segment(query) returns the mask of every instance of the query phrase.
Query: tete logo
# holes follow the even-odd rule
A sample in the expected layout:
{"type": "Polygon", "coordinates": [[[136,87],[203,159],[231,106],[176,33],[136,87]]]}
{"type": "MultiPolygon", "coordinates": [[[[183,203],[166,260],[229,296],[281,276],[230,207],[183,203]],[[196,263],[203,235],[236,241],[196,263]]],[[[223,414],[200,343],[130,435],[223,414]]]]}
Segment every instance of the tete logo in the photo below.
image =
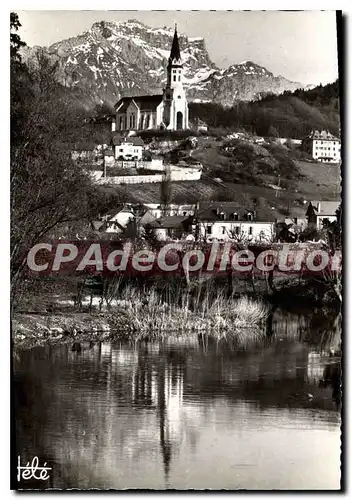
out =
{"type": "Polygon", "coordinates": [[[48,471],[53,469],[51,467],[47,467],[46,461],[43,466],[39,466],[39,459],[36,455],[33,459],[31,463],[27,462],[26,466],[21,466],[21,460],[19,455],[18,457],[17,476],[17,480],[21,482],[21,479],[25,480],[34,479],[41,480],[45,480],[49,479],[50,475],[49,476],[48,471]]]}

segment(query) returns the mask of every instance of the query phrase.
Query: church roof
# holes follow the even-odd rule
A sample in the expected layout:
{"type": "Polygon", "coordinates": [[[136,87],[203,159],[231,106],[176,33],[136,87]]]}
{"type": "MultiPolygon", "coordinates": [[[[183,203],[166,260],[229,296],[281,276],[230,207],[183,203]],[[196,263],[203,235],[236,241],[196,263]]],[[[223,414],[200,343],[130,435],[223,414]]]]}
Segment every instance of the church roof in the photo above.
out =
{"type": "Polygon", "coordinates": [[[181,60],[179,44],[177,30],[175,27],[175,31],[171,49],[169,60],[172,61],[176,60],[177,61],[181,60]]]}
{"type": "Polygon", "coordinates": [[[157,94],[155,95],[150,95],[130,97],[124,97],[119,100],[115,106],[116,109],[120,107],[119,112],[122,113],[126,112],[128,107],[133,100],[141,111],[156,111],[157,106],[162,102],[163,98],[163,94],[157,94]]]}

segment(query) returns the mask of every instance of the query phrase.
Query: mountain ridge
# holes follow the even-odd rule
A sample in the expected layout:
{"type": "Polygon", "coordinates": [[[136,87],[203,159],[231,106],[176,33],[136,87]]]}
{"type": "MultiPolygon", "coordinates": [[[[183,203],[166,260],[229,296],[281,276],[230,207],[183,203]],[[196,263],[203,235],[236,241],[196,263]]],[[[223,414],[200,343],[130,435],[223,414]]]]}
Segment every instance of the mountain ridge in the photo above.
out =
{"type": "MultiPolygon", "coordinates": [[[[174,30],[168,27],[158,28],[151,28],[136,19],[126,21],[105,21],[95,22],[90,29],[73,37],[56,42],[48,47],[28,47],[23,50],[23,60],[34,63],[36,52],[43,51],[52,59],[59,62],[58,74],[60,83],[67,87],[81,90],[87,99],[95,103],[106,102],[113,105],[121,96],[132,95],[136,92],[149,94],[162,89],[166,79],[166,66],[170,51],[174,30]]],[[[307,87],[298,82],[293,82],[281,76],[276,76],[264,67],[248,60],[221,69],[211,60],[203,37],[189,37],[179,33],[179,40],[184,69],[184,83],[189,101],[202,102],[216,102],[229,107],[237,100],[251,101],[266,93],[280,94],[284,91],[307,87]]]]}

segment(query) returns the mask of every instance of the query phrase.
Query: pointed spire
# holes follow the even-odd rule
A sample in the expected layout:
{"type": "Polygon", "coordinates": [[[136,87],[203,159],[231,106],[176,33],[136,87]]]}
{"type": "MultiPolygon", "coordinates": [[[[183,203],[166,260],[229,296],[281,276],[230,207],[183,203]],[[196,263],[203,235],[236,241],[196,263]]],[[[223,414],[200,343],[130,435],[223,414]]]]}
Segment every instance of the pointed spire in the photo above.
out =
{"type": "Polygon", "coordinates": [[[180,52],[178,37],[177,30],[177,24],[175,24],[175,29],[174,36],[171,49],[169,60],[170,61],[176,60],[177,61],[181,59],[180,52]]]}

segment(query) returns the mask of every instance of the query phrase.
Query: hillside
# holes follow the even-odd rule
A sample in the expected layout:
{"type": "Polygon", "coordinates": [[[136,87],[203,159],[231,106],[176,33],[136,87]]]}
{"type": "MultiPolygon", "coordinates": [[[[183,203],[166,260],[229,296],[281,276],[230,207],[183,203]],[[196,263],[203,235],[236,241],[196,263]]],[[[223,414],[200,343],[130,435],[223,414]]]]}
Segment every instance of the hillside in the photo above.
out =
{"type": "MultiPolygon", "coordinates": [[[[246,141],[229,139],[218,139],[211,137],[198,137],[198,147],[192,151],[192,157],[202,162],[204,168],[201,181],[177,182],[172,183],[172,202],[177,203],[195,203],[199,201],[238,201],[249,207],[260,206],[262,212],[269,218],[304,217],[306,209],[306,201],[315,199],[336,200],[340,195],[340,169],[338,165],[328,165],[304,160],[304,156],[297,150],[272,143],[261,146],[246,141]]],[[[151,203],[160,203],[160,184],[142,184],[140,185],[106,186],[99,188],[106,193],[117,195],[128,202],[151,203]]]]}
{"type": "MultiPolygon", "coordinates": [[[[121,95],[128,95],[132,93],[152,93],[161,89],[165,83],[165,70],[170,51],[173,34],[173,27],[151,28],[136,20],[116,22],[98,22],[93,24],[91,29],[72,38],[58,42],[48,47],[27,47],[22,50],[24,61],[34,61],[38,51],[43,51],[54,61],[58,61],[60,81],[65,87],[78,91],[86,107],[91,107],[95,103],[106,102],[113,105],[121,95]]],[[[231,106],[235,100],[253,100],[263,93],[272,92],[276,94],[288,90],[293,90],[303,86],[298,82],[292,82],[281,76],[276,76],[265,68],[251,61],[246,61],[221,69],[212,62],[208,53],[205,40],[198,37],[188,37],[179,33],[179,39],[184,69],[184,82],[189,100],[215,102],[231,106]]]]}
{"type": "Polygon", "coordinates": [[[339,93],[338,80],[332,84],[316,87],[310,90],[299,89],[294,92],[287,91],[280,95],[268,95],[252,102],[239,102],[230,108],[226,108],[218,104],[212,103],[190,103],[190,120],[198,118],[204,121],[211,127],[221,127],[233,130],[239,130],[243,129],[261,136],[282,137],[289,137],[295,139],[301,139],[313,129],[329,129],[334,135],[339,135],[340,124],[339,111],[339,93]]]}

